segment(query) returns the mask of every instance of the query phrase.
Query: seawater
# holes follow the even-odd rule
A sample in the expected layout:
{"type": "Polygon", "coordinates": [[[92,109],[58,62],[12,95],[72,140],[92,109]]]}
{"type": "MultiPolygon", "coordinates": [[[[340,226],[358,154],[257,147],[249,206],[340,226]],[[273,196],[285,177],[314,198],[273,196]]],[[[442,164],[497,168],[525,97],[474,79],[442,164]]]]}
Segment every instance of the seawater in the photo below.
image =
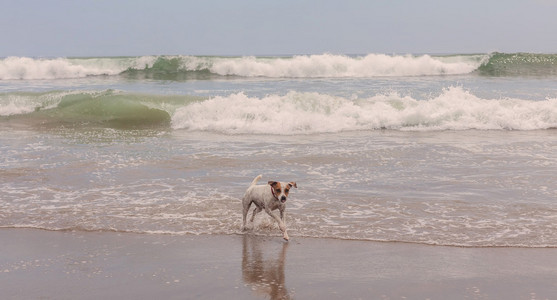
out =
{"type": "MultiPolygon", "coordinates": [[[[262,173],[265,180],[297,181],[298,187],[287,201],[287,224],[291,237],[301,236],[465,246],[557,247],[557,96],[555,54],[495,53],[455,55],[395,55],[373,54],[354,56],[326,54],[277,57],[224,57],[168,56],[77,58],[41,58],[9,57],[0,60],[0,227],[26,227],[53,230],[88,230],[168,234],[240,234],[242,195],[253,178],[262,173]]],[[[279,236],[279,229],[269,217],[259,214],[251,232],[279,236]]]]}

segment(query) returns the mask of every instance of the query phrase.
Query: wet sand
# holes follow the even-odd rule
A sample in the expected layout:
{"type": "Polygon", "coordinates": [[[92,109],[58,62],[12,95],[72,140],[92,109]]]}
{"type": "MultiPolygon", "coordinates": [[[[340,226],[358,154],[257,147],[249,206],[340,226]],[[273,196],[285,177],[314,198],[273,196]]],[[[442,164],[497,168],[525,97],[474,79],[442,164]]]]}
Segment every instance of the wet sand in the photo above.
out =
{"type": "Polygon", "coordinates": [[[293,237],[287,244],[279,238],[250,235],[212,236],[181,236],[132,234],[109,232],[58,232],[28,229],[0,229],[0,286],[2,299],[428,299],[553,299],[557,293],[557,248],[461,248],[399,243],[386,243],[293,237]]]}

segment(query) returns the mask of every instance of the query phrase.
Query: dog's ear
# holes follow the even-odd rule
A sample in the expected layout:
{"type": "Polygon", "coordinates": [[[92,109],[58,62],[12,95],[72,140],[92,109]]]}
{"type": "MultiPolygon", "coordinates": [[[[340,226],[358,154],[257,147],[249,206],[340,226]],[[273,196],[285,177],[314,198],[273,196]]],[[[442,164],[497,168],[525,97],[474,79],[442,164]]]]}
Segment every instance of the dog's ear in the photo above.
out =
{"type": "Polygon", "coordinates": [[[268,184],[273,187],[278,183],[275,181],[268,181],[268,184]]]}
{"type": "Polygon", "coordinates": [[[297,188],[297,186],[296,182],[291,182],[288,184],[292,187],[293,186],[295,188],[297,188]]]}

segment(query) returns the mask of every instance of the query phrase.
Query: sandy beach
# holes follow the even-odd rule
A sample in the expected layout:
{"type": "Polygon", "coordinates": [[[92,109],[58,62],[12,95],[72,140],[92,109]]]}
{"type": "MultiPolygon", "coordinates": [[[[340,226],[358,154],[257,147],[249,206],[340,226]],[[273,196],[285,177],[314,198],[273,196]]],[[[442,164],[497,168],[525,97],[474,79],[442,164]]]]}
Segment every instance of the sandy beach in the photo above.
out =
{"type": "Polygon", "coordinates": [[[278,237],[247,235],[220,236],[216,235],[198,236],[151,235],[108,232],[62,232],[25,229],[1,229],[0,234],[0,283],[3,299],[279,299],[552,299],[557,293],[557,249],[541,248],[459,248],[400,243],[385,243],[292,237],[291,242],[285,243],[278,237]]]}

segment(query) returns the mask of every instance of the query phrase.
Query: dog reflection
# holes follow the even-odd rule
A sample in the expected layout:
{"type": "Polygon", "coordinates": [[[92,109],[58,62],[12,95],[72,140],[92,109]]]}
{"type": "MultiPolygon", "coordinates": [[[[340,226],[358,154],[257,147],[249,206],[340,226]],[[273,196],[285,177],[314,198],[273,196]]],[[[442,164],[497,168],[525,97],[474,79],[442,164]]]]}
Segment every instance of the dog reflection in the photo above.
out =
{"type": "Polygon", "coordinates": [[[284,274],[286,251],[289,243],[283,243],[282,248],[275,253],[267,253],[269,257],[265,258],[263,253],[264,241],[259,237],[244,235],[243,241],[242,271],[244,283],[251,286],[252,290],[259,294],[267,295],[272,299],[291,299],[285,284],[285,272],[284,274]]]}

